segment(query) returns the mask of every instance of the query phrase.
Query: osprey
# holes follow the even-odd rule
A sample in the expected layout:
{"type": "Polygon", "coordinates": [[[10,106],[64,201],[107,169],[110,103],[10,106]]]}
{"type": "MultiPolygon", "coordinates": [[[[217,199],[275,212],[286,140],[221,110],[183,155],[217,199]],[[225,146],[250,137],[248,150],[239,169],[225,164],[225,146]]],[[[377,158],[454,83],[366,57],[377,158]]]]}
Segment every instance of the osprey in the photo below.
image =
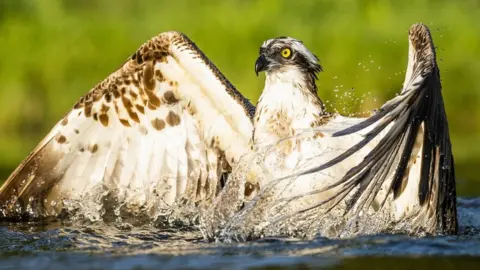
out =
{"type": "Polygon", "coordinates": [[[7,218],[56,216],[73,201],[99,200],[107,195],[114,198],[116,203],[148,213],[159,213],[181,199],[209,205],[213,202],[227,204],[218,193],[227,194],[229,185],[240,187],[243,201],[262,197],[268,189],[290,203],[289,213],[294,214],[328,205],[329,209],[343,204],[345,209],[369,207],[375,202],[380,208],[389,197],[398,222],[413,209],[427,209],[419,214],[436,221],[425,226],[428,232],[455,233],[457,228],[453,160],[433,44],[427,28],[421,24],[411,27],[409,61],[405,83],[401,94],[385,104],[378,113],[366,119],[348,118],[327,113],[317,93],[316,76],[321,69],[317,58],[300,41],[286,37],[268,40],[262,46],[255,67],[256,72],[267,71],[266,84],[256,108],[238,91],[185,35],[177,32],[162,33],[141,46],[119,69],[87,93],[53,129],[11,175],[0,190],[0,214],[7,218]],[[260,160],[262,170],[240,170],[246,159],[269,148],[260,160]],[[282,179],[294,179],[293,184],[281,184],[282,179]],[[233,172],[234,179],[229,179],[225,188],[225,178],[233,172]],[[328,180],[321,178],[328,171],[328,180]]]}
{"type": "MultiPolygon", "coordinates": [[[[316,57],[298,40],[285,37],[268,40],[262,45],[255,67],[256,72],[266,71],[265,86],[256,110],[253,140],[256,150],[252,157],[244,160],[243,169],[234,173],[231,182],[246,176],[243,199],[253,200],[242,207],[240,213],[224,213],[225,200],[221,195],[217,206],[212,210],[228,217],[227,221],[220,219],[224,232],[243,235],[277,235],[284,232],[312,230],[314,234],[320,231],[322,235],[339,236],[369,232],[374,233],[397,230],[415,234],[456,233],[458,229],[456,202],[454,165],[445,111],[441,94],[440,76],[435,57],[435,48],[428,28],[420,23],[411,27],[409,33],[409,57],[405,79],[401,93],[381,107],[377,113],[366,119],[345,117],[327,112],[318,96],[315,81],[317,73],[322,70],[316,57]]],[[[231,197],[233,192],[227,190],[240,187],[227,183],[226,192],[231,197]]]]}

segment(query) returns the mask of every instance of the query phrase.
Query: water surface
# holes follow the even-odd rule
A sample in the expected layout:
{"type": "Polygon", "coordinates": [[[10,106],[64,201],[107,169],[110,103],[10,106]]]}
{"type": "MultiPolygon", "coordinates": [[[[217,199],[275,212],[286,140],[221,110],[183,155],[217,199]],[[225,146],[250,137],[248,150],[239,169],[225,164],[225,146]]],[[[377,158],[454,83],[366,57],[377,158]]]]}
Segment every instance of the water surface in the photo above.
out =
{"type": "Polygon", "coordinates": [[[148,225],[137,227],[126,224],[106,224],[98,222],[86,224],[60,222],[0,223],[0,269],[121,269],[163,269],[170,268],[195,269],[339,269],[477,269],[480,258],[480,198],[459,199],[459,218],[461,226],[461,234],[456,236],[447,236],[414,238],[402,235],[379,235],[365,236],[348,239],[331,239],[319,237],[310,240],[278,237],[272,237],[246,242],[207,242],[199,231],[192,227],[160,228],[148,225]]]}

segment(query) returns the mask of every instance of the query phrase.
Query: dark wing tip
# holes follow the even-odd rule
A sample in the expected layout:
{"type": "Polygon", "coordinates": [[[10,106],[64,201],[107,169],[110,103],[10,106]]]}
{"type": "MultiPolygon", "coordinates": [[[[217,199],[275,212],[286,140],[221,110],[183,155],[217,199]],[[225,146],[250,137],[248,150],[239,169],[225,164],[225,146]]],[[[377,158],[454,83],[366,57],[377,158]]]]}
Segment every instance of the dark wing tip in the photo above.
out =
{"type": "Polygon", "coordinates": [[[412,25],[409,30],[409,38],[416,51],[426,49],[426,45],[433,43],[433,42],[430,31],[428,27],[422,23],[419,23],[412,25]]]}
{"type": "MultiPolygon", "coordinates": [[[[421,23],[418,23],[411,26],[409,31],[410,51],[414,52],[418,57],[418,62],[425,62],[425,64],[430,64],[436,67],[435,59],[436,55],[435,54],[435,48],[431,34],[429,28],[425,25],[421,23]]],[[[413,59],[409,59],[409,63],[410,61],[413,59]]]]}

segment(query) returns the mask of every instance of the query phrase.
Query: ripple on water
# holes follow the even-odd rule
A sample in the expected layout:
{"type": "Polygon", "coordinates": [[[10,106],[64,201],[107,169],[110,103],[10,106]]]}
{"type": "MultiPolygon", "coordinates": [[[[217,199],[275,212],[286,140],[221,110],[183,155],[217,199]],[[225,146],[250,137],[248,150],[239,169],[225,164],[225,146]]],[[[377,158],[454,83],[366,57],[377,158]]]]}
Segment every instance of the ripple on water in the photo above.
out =
{"type": "Polygon", "coordinates": [[[204,269],[221,268],[236,269],[281,266],[286,268],[293,266],[332,268],[342,265],[344,269],[356,268],[383,269],[387,267],[405,265],[426,269],[424,267],[443,269],[459,269],[458,267],[474,267],[475,257],[480,256],[480,221],[480,198],[458,200],[458,210],[462,234],[455,236],[413,238],[401,235],[378,235],[357,237],[349,239],[331,239],[320,237],[308,240],[278,237],[272,237],[242,243],[208,242],[204,240],[199,230],[192,227],[165,228],[151,225],[133,226],[126,224],[107,223],[99,222],[82,224],[78,222],[70,223],[62,222],[0,223],[0,264],[2,269],[17,269],[24,268],[47,269],[63,268],[76,269],[114,269],[189,268],[204,269]]]}

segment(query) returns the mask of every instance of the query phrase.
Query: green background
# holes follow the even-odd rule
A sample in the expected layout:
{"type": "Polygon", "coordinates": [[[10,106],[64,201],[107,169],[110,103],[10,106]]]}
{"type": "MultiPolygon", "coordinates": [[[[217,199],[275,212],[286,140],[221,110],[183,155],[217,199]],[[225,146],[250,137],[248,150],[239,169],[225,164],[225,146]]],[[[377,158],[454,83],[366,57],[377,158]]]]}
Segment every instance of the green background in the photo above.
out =
{"type": "Polygon", "coordinates": [[[480,179],[476,172],[480,157],[480,1],[472,0],[358,1],[343,0],[331,1],[248,1],[244,0],[230,1],[85,0],[2,0],[0,4],[0,133],[0,182],[7,178],[9,174],[75,102],[81,96],[121,65],[143,42],[163,31],[178,30],[187,34],[221,70],[239,90],[255,103],[263,86],[264,74],[257,78],[254,72],[254,65],[260,44],[268,38],[287,35],[300,39],[320,58],[325,71],[319,75],[319,93],[323,100],[328,101],[329,108],[347,114],[357,112],[364,113],[379,107],[398,92],[403,82],[407,56],[407,35],[410,24],[423,21],[431,28],[438,55],[444,89],[443,93],[452,137],[460,195],[480,195],[480,179]]]}

